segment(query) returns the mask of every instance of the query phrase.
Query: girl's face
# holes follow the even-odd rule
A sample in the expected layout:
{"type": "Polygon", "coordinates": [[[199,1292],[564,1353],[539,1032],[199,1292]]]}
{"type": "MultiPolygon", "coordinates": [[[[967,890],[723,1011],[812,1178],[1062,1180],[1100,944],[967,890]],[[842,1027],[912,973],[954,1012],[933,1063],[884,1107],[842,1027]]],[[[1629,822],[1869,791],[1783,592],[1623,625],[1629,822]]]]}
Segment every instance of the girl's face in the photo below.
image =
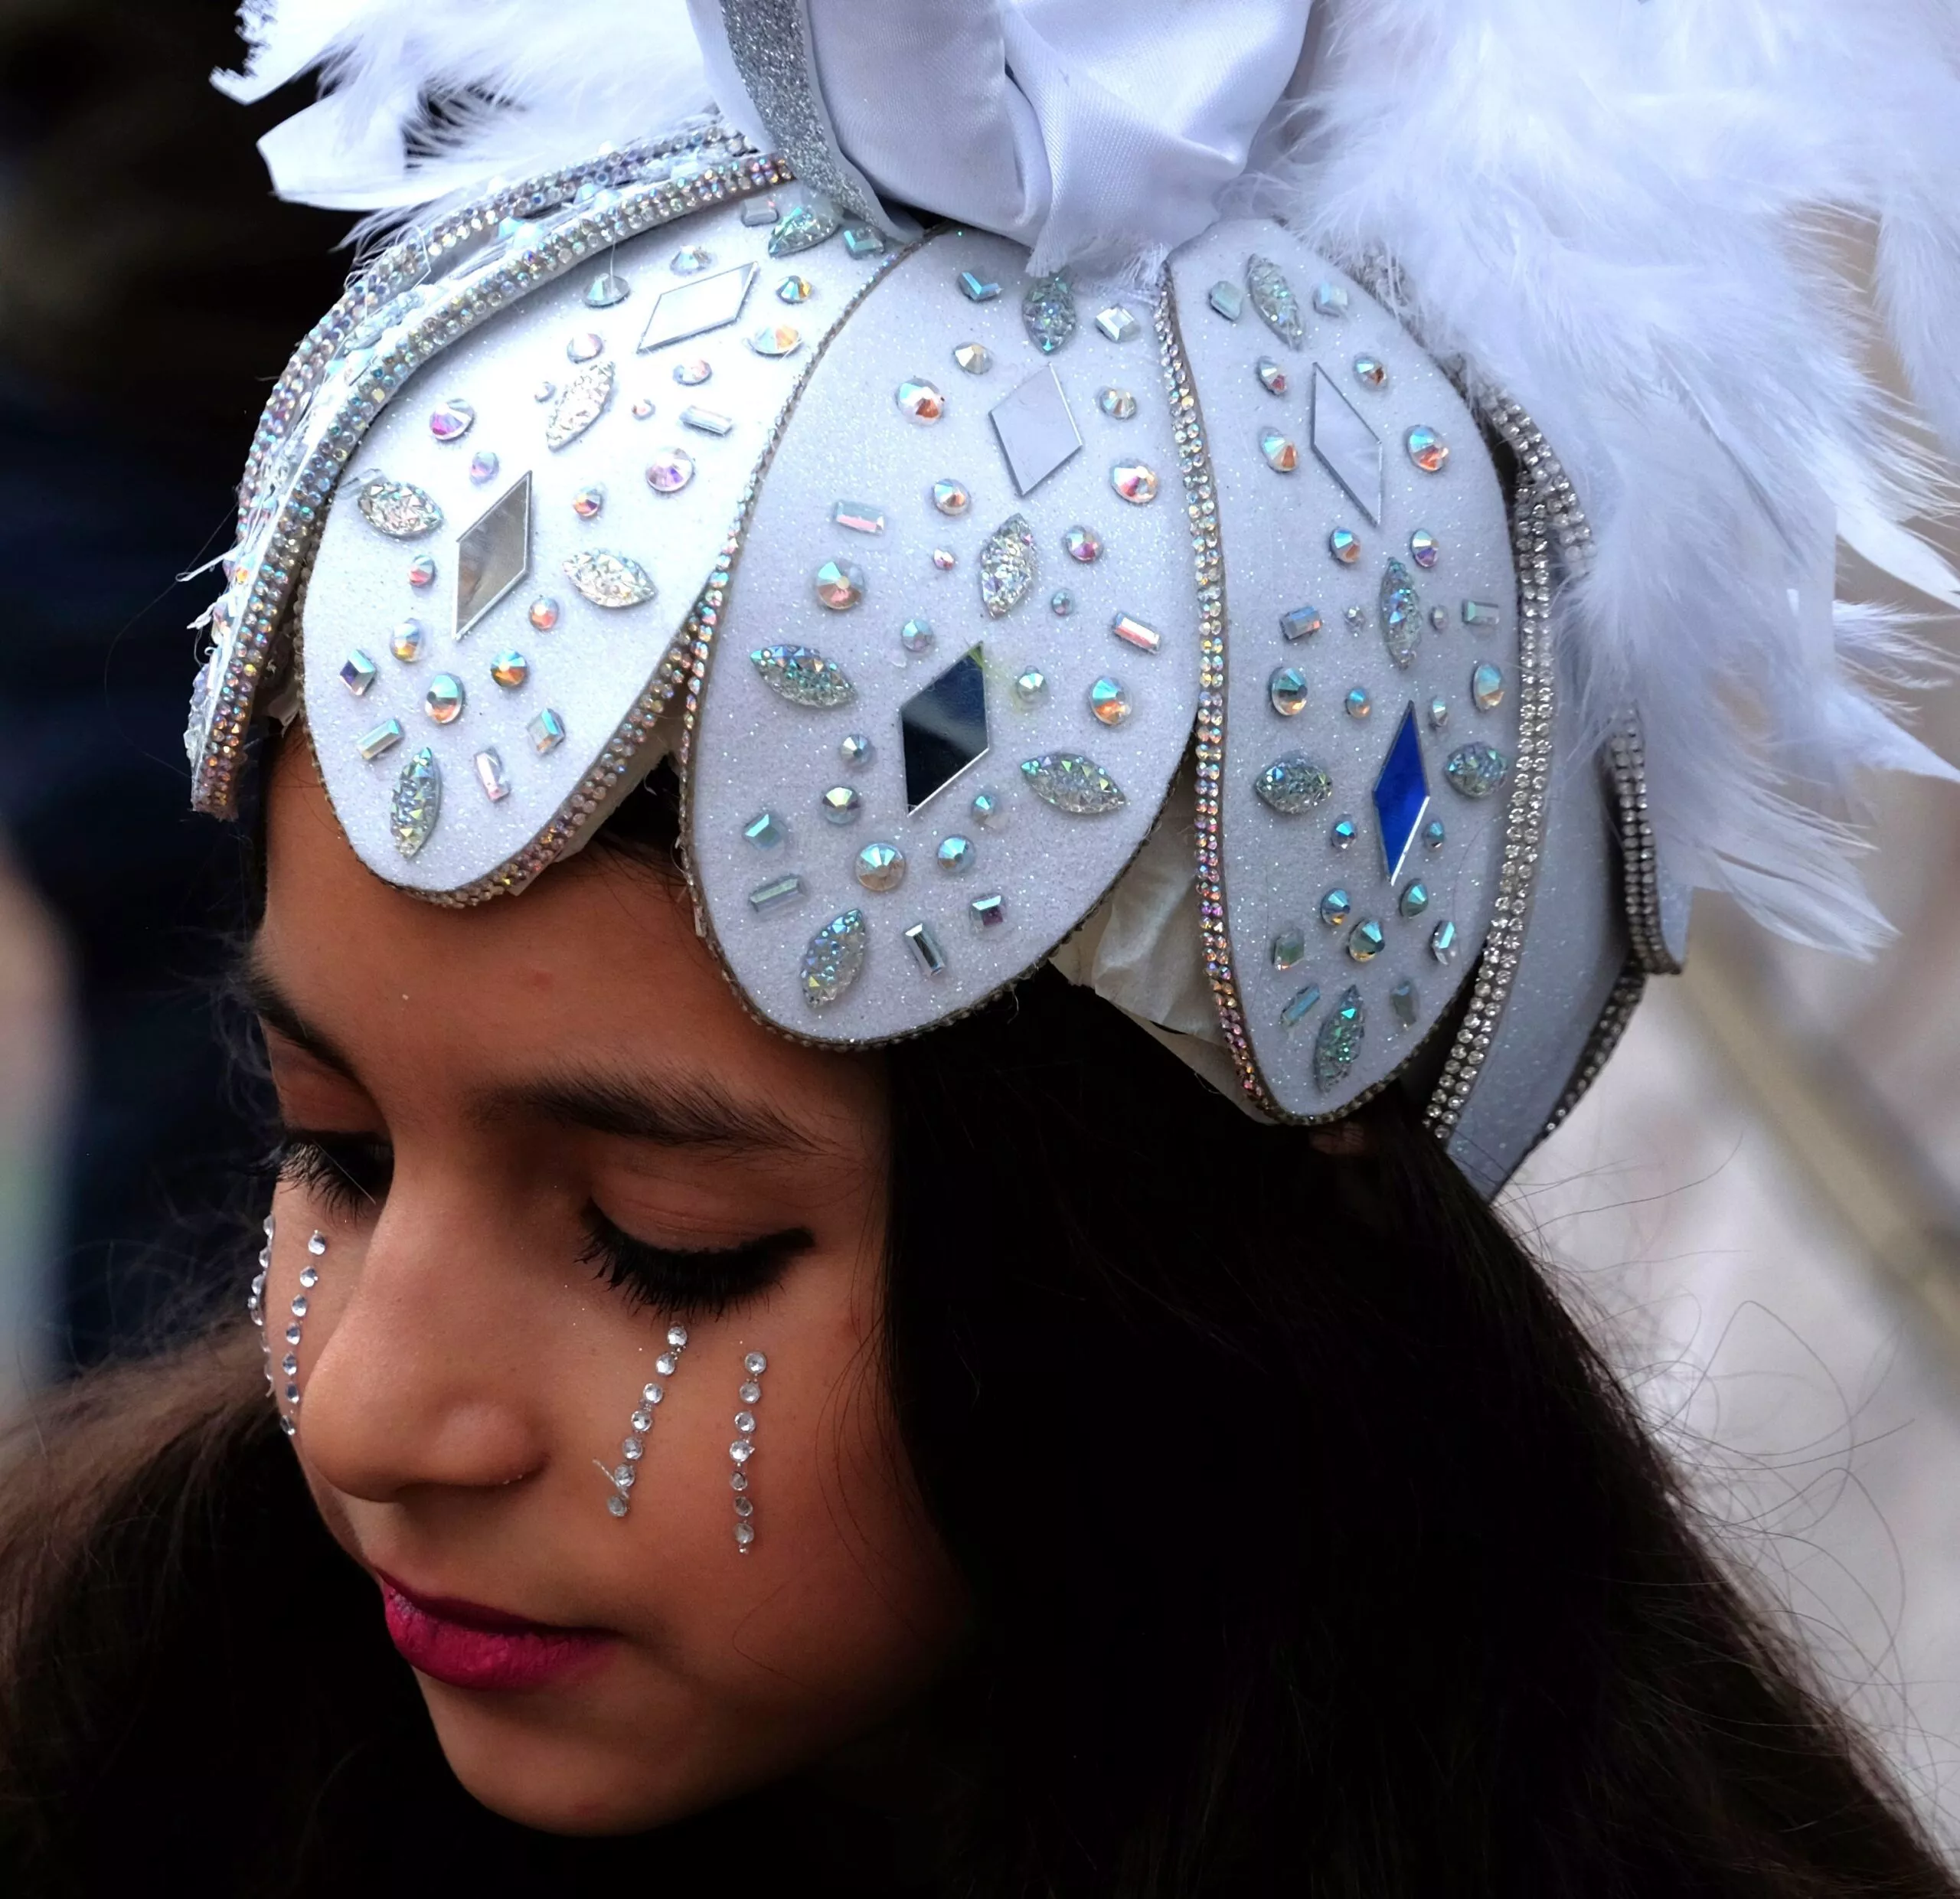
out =
{"type": "Polygon", "coordinates": [[[276,773],[270,806],[268,902],[251,969],[289,1140],[266,1302],[268,1342],[299,1359],[296,1452],[327,1525],[379,1585],[376,1617],[413,1666],[450,1764],[477,1798],[514,1819],[554,1831],[606,1832],[654,1825],[818,1760],[883,1724],[929,1685],[959,1642],[962,1594],[916,1497],[895,1428],[879,1352],[887,1139],[877,1065],[794,1046],[750,1022],[694,934],[686,898],[652,875],[593,855],[553,871],[521,898],[453,912],[394,892],[363,869],[339,833],[303,745],[289,746],[276,773]],[[305,1267],[317,1267],[296,1348],[283,1337],[305,1267]],[[687,1337],[671,1373],[658,1368],[674,1325],[687,1337]]]}

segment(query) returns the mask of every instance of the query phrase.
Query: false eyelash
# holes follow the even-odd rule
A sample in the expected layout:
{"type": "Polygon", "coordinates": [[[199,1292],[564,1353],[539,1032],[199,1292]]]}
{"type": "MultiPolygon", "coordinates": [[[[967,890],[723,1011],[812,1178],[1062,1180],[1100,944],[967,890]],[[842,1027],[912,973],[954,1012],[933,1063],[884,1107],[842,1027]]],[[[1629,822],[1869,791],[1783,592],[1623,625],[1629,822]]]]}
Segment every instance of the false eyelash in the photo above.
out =
{"type": "Polygon", "coordinates": [[[330,1211],[350,1214],[373,1209],[386,1198],[393,1175],[393,1153],[390,1143],[371,1136],[286,1130],[282,1136],[274,1156],[274,1169],[279,1179],[315,1195],[330,1211]]]}
{"type": "Polygon", "coordinates": [[[652,1307],[678,1317],[720,1316],[733,1306],[756,1296],[774,1286],[793,1259],[814,1245],[814,1237],[806,1228],[787,1229],[725,1248],[679,1249],[656,1246],[625,1233],[595,1206],[586,1211],[586,1243],[578,1257],[635,1308],[652,1307]]]}

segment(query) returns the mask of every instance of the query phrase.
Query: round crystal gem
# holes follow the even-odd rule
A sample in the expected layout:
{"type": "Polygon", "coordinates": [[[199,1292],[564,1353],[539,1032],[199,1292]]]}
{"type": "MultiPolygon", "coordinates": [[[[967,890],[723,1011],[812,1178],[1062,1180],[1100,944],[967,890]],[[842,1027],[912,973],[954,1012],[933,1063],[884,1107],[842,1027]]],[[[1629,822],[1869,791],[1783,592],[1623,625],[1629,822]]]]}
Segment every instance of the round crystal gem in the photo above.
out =
{"type": "Polygon", "coordinates": [[[1449,721],[1449,709],[1446,701],[1439,696],[1430,701],[1426,709],[1427,722],[1431,730],[1439,731],[1446,728],[1449,721]]]}
{"type": "Polygon", "coordinates": [[[760,1350],[746,1354],[743,1361],[745,1369],[751,1376],[759,1377],[767,1369],[767,1361],[765,1355],[760,1350]]]}
{"type": "Polygon", "coordinates": [[[1045,675],[1037,668],[1030,667],[1018,675],[1012,683],[1012,689],[1018,701],[1024,706],[1032,706],[1040,701],[1046,695],[1047,683],[1045,675]]]}
{"type": "Polygon", "coordinates": [[[1439,551],[1435,537],[1425,529],[1418,528],[1411,534],[1409,544],[1411,557],[1418,567],[1425,570],[1432,569],[1436,564],[1439,551]]]}
{"type": "Polygon", "coordinates": [[[1427,907],[1429,899],[1426,886],[1419,880],[1408,884],[1401,893],[1398,900],[1398,907],[1401,914],[1407,918],[1419,915],[1427,907]]]}
{"type": "Polygon", "coordinates": [[[1504,694],[1504,677],[1500,668],[1487,662],[1480,663],[1473,670],[1472,685],[1472,697],[1479,710],[1494,711],[1501,704],[1504,694]]]}
{"type": "Polygon", "coordinates": [[[942,839],[936,851],[936,859],[941,870],[949,874],[963,874],[972,868],[975,858],[975,848],[969,840],[962,836],[954,835],[942,839]]]}
{"type": "Polygon", "coordinates": [[[425,696],[424,706],[428,717],[436,724],[446,725],[455,721],[464,709],[466,695],[462,683],[453,675],[445,673],[436,675],[425,696]]]}
{"type": "Polygon", "coordinates": [[[653,1421],[652,1413],[645,1410],[639,1410],[633,1413],[629,1420],[630,1427],[636,1433],[643,1433],[651,1430],[653,1421]]]}
{"type": "Polygon", "coordinates": [[[1322,923],[1331,927],[1338,926],[1346,920],[1351,912],[1352,900],[1344,888],[1335,887],[1327,891],[1321,899],[1318,906],[1318,914],[1322,923]]]}
{"type": "Polygon", "coordinates": [[[903,854],[893,844],[876,841],[864,846],[858,855],[854,871],[860,884],[872,892],[884,893],[896,889],[903,881],[906,867],[903,854]]]}
{"type": "Polygon", "coordinates": [[[603,511],[605,501],[605,490],[603,484],[590,484],[578,489],[573,495],[571,504],[574,513],[581,519],[588,520],[596,518],[603,511]]]}
{"type": "Polygon", "coordinates": [[[670,495],[684,489],[695,476],[696,466],[692,457],[684,449],[676,447],[662,449],[645,469],[646,482],[658,494],[670,495]]]}
{"type": "Polygon", "coordinates": [[[825,561],[814,576],[815,592],[820,603],[831,611],[844,611],[857,606],[864,597],[866,583],[864,570],[854,563],[840,557],[825,561]]]}
{"type": "Polygon", "coordinates": [[[1350,934],[1347,946],[1348,956],[1356,962],[1369,962],[1383,949],[1385,939],[1382,926],[1377,920],[1368,920],[1358,923],[1350,934]]]}
{"type": "Polygon", "coordinates": [[[930,557],[933,566],[939,571],[949,571],[956,565],[957,556],[953,551],[942,548],[935,548],[930,557]]]}
{"type": "Polygon", "coordinates": [[[799,275],[793,274],[782,279],[776,287],[776,296],[785,304],[795,305],[807,302],[815,293],[815,286],[808,279],[799,275]]]}
{"type": "Polygon", "coordinates": [[[748,339],[750,347],[756,355],[769,358],[782,358],[794,354],[800,347],[802,341],[799,330],[789,325],[766,325],[750,335],[748,339]]]}
{"type": "Polygon", "coordinates": [[[839,747],[840,759],[848,769],[858,769],[869,763],[875,753],[873,741],[863,734],[851,734],[841,741],[839,747]]]}
{"type": "Polygon", "coordinates": [[[302,1270],[299,1277],[299,1283],[302,1289],[309,1290],[318,1283],[319,1273],[316,1267],[309,1265],[302,1270]]]}
{"type": "Polygon", "coordinates": [[[1328,534],[1328,544],[1329,553],[1337,561],[1344,565],[1354,565],[1359,558],[1361,550],[1360,539],[1353,531],[1344,527],[1337,527],[1328,534]]]}
{"type": "Polygon", "coordinates": [[[410,564],[407,576],[410,586],[419,590],[426,589],[433,583],[436,577],[436,564],[432,557],[425,554],[416,557],[410,564]]]}
{"type": "Polygon", "coordinates": [[[1098,392],[1098,405],[1102,413],[1112,419],[1127,420],[1134,417],[1138,411],[1135,396],[1129,390],[1115,387],[1105,387],[1098,392]]]}
{"type": "Polygon", "coordinates": [[[532,398],[535,404],[542,404],[552,400],[557,394],[557,385],[548,379],[536,384],[532,392],[532,398]]]}
{"type": "Polygon", "coordinates": [[[738,1521],[734,1526],[734,1539],[739,1549],[745,1551],[753,1544],[755,1538],[755,1531],[752,1523],[746,1521],[738,1521]]]}
{"type": "Polygon", "coordinates": [[[835,825],[843,825],[854,822],[861,813],[862,799],[854,787],[841,785],[829,788],[821,795],[820,806],[825,820],[835,825]]]}
{"type": "Polygon", "coordinates": [[[521,652],[510,650],[499,654],[492,663],[491,672],[494,683],[507,689],[514,689],[523,685],[528,677],[528,662],[521,652]]]}
{"type": "Polygon", "coordinates": [[[625,301],[630,293],[630,286],[626,279],[609,271],[591,280],[584,293],[584,300],[588,307],[597,309],[612,308],[625,301]]]}
{"type": "Polygon", "coordinates": [[[469,479],[473,485],[482,485],[494,479],[501,466],[499,458],[494,451],[486,449],[478,452],[472,458],[468,470],[469,479]]]}
{"type": "Polygon", "coordinates": [[[991,353],[984,345],[976,342],[967,342],[956,347],[952,353],[956,365],[966,373],[975,375],[986,374],[991,368],[993,362],[991,353]]]}
{"type": "Polygon", "coordinates": [[[738,1388],[738,1399],[746,1405],[753,1405],[759,1401],[761,1394],[760,1384],[752,1380],[743,1382],[738,1388]]]}
{"type": "Polygon", "coordinates": [[[1344,815],[1335,822],[1330,829],[1330,842],[1335,849],[1344,850],[1352,845],[1358,834],[1357,827],[1351,817],[1344,815]]]}
{"type": "Polygon", "coordinates": [[[1366,689],[1357,686],[1350,690],[1345,696],[1344,708],[1350,717],[1357,720],[1365,720],[1370,716],[1372,708],[1371,698],[1366,689]]]}
{"type": "Polygon", "coordinates": [[[900,631],[900,642],[907,653],[922,653],[931,649],[934,639],[933,631],[929,622],[922,616],[914,616],[904,623],[900,631]]]}
{"type": "Polygon", "coordinates": [[[899,384],[895,394],[898,407],[912,421],[922,425],[936,423],[945,413],[945,398],[937,387],[922,380],[908,378],[899,384]]]}
{"type": "Polygon", "coordinates": [[[1432,851],[1441,848],[1446,839],[1446,829],[1443,821],[1438,819],[1431,820],[1425,827],[1423,835],[1425,847],[1432,851]]]}
{"type": "Polygon", "coordinates": [[[637,1437],[628,1437],[622,1441],[621,1450],[622,1455],[628,1462],[638,1462],[644,1456],[644,1442],[637,1437]]]}
{"type": "Polygon", "coordinates": [[[683,276],[697,275],[709,268],[714,261],[711,253],[701,246],[691,244],[678,250],[671,261],[671,267],[675,274],[683,276]]]}
{"type": "Polygon", "coordinates": [[[1269,466],[1277,472],[1289,473],[1296,471],[1298,463],[1298,446],[1279,430],[1268,429],[1262,431],[1259,440],[1260,452],[1269,466]]]}
{"type": "Polygon", "coordinates": [[[655,412],[655,405],[651,398],[642,396],[635,399],[632,405],[631,412],[635,419],[644,420],[651,418],[655,412]]]}
{"type": "Polygon", "coordinates": [[[1094,530],[1085,525],[1078,525],[1068,529],[1063,536],[1063,546],[1070,557],[1082,564],[1092,564],[1099,559],[1102,551],[1102,542],[1094,530]]]}
{"type": "Polygon", "coordinates": [[[977,793],[971,801],[970,811],[975,824],[982,829],[998,829],[1005,821],[1005,806],[998,792],[988,789],[977,793]]]}
{"type": "Polygon", "coordinates": [[[707,382],[713,374],[712,365],[706,358],[696,358],[684,360],[675,364],[672,371],[673,381],[684,387],[696,387],[707,382]]]}
{"type": "Polygon", "coordinates": [[[532,601],[528,611],[528,621],[534,629],[542,632],[553,631],[558,625],[561,616],[560,604],[554,597],[540,595],[532,601]]]}
{"type": "Polygon", "coordinates": [[[1367,355],[1362,355],[1354,359],[1353,368],[1355,377],[1362,385],[1370,389],[1378,390],[1386,386],[1389,374],[1383,361],[1367,355]]]}
{"type": "Polygon", "coordinates": [[[1289,380],[1285,370],[1276,361],[1269,357],[1260,357],[1256,366],[1258,378],[1263,387],[1276,396],[1285,396],[1289,387],[1289,380]]]}
{"type": "Polygon", "coordinates": [[[730,1445],[729,1454],[732,1460],[738,1465],[745,1464],[753,1453],[755,1448],[754,1445],[746,1439],[738,1439],[730,1445]]]}
{"type": "Polygon", "coordinates": [[[1093,715],[1104,726],[1116,727],[1125,723],[1131,714],[1132,708],[1123,686],[1116,679],[1106,676],[1097,678],[1089,690],[1089,704],[1093,715]]]}
{"type": "Polygon", "coordinates": [[[328,1249],[328,1242],[323,1234],[315,1230],[307,1241],[307,1252],[315,1257],[323,1256],[328,1249]]]}
{"type": "Polygon", "coordinates": [[[732,1490],[738,1493],[746,1492],[749,1487],[749,1481],[745,1472],[738,1469],[730,1473],[730,1486],[732,1490]]]}
{"type": "Polygon", "coordinates": [[[606,1505],[609,1513],[616,1518],[625,1518],[629,1513],[629,1505],[626,1499],[616,1492],[607,1499],[606,1505]]]}
{"type": "Polygon", "coordinates": [[[735,1499],[733,1507],[737,1516],[744,1518],[753,1516],[754,1505],[753,1499],[745,1495],[739,1495],[735,1499]]]}
{"type": "Polygon", "coordinates": [[[622,1464],[615,1467],[611,1475],[612,1482],[621,1490],[630,1490],[635,1482],[635,1473],[631,1466],[622,1464]]]}
{"type": "Polygon", "coordinates": [[[1112,468],[1110,479],[1114,492],[1132,505],[1143,505],[1155,501],[1160,485],[1155,472],[1142,463],[1119,463],[1112,468]]]}
{"type": "Polygon", "coordinates": [[[1269,679],[1269,698],[1274,711],[1283,717],[1293,717],[1305,708],[1308,697],[1307,684],[1302,672],[1297,668],[1288,666],[1276,669],[1269,679]]]}
{"type": "Polygon", "coordinates": [[[930,492],[934,507],[942,515],[955,517],[965,515],[971,504],[970,492],[965,485],[954,479],[948,478],[935,482],[930,492]]]}
{"type": "Polygon", "coordinates": [[[302,1295],[296,1296],[290,1302],[289,1310],[295,1319],[303,1319],[309,1310],[309,1300],[302,1295]]]}
{"type": "Polygon", "coordinates": [[[642,1388],[642,1401],[648,1406],[657,1406],[664,1399],[664,1386],[657,1383],[649,1383],[642,1388]]]}
{"type": "Polygon", "coordinates": [[[655,1371],[662,1378],[671,1377],[677,1369],[678,1361],[671,1352],[662,1353],[655,1360],[655,1371]]]}
{"type": "Polygon", "coordinates": [[[1067,617],[1073,613],[1075,603],[1072,593],[1067,589],[1058,589],[1051,595],[1049,603],[1052,613],[1057,617],[1067,617]]]}
{"type": "Polygon", "coordinates": [[[753,1412],[744,1410],[736,1414],[733,1420],[736,1430],[746,1435],[753,1433],[756,1428],[756,1420],[753,1412]]]}
{"type": "Polygon", "coordinates": [[[428,425],[431,436],[439,443],[457,440],[467,433],[477,418],[473,406],[460,397],[449,397],[438,405],[430,414],[428,425]]]}
{"type": "Polygon", "coordinates": [[[1424,424],[1410,430],[1406,438],[1406,450],[1413,463],[1424,472],[1433,474],[1440,471],[1449,459],[1449,448],[1435,430],[1424,424]]]}
{"type": "Polygon", "coordinates": [[[412,662],[419,657],[426,636],[424,626],[417,619],[408,619],[400,623],[394,630],[390,640],[390,650],[395,658],[403,662],[412,662]]]}
{"type": "Polygon", "coordinates": [[[575,363],[583,363],[594,359],[603,352],[605,345],[603,338],[594,332],[585,332],[574,336],[567,342],[566,351],[568,358],[575,363]]]}

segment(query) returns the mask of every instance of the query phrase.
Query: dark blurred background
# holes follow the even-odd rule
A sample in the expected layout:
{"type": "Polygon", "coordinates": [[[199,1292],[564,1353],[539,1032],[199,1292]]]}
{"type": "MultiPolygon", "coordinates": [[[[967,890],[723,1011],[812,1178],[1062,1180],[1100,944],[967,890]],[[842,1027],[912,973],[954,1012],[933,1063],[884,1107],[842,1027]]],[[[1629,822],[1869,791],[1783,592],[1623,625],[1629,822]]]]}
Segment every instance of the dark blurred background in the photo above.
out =
{"type": "Polygon", "coordinates": [[[19,878],[40,896],[67,952],[66,1164],[47,1215],[55,1276],[50,1368],[90,1361],[165,1326],[181,1285],[213,1273],[212,1210],[237,1201],[256,1135],[214,1030],[211,995],[238,918],[240,845],[225,829],[189,814],[181,731],[200,639],[187,628],[220,590],[215,574],[176,581],[229,544],[235,482],[265,394],[297,339],[339,293],[348,266],[345,217],[276,203],[253,142],[310,93],[240,109],[209,88],[211,70],[238,64],[234,9],[224,0],[0,0],[0,619],[11,661],[0,669],[0,821],[19,878]]]}

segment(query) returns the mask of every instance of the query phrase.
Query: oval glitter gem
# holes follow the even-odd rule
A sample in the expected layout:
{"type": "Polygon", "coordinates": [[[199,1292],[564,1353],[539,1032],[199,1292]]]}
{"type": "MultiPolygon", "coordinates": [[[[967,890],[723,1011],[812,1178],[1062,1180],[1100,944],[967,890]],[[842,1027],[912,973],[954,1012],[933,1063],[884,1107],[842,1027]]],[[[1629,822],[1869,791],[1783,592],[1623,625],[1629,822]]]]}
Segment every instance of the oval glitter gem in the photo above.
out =
{"type": "MultiPolygon", "coordinates": [[[[403,858],[413,858],[426,843],[436,825],[441,805],[441,772],[431,750],[423,748],[417,751],[403,767],[392,792],[390,806],[390,828],[397,849],[403,858]]],[[[307,1304],[303,1295],[292,1301],[292,1309],[296,1317],[304,1317],[307,1304]]]]}
{"type": "Polygon", "coordinates": [[[1062,752],[1047,753],[1023,761],[1021,766],[1025,782],[1039,798],[1054,808],[1074,815],[1100,815],[1121,808],[1127,803],[1126,795],[1099,763],[1082,753],[1062,752]]]}
{"type": "Polygon", "coordinates": [[[377,472],[365,478],[356,493],[356,503],[364,519],[377,531],[393,539],[416,538],[443,525],[443,510],[426,492],[411,483],[393,480],[377,472]]]}
{"type": "Polygon", "coordinates": [[[1488,796],[1498,786],[1509,768],[1509,761],[1502,751],[1478,740],[1461,747],[1450,755],[1446,764],[1446,776],[1454,788],[1465,796],[1477,799],[1488,796]]]}
{"type": "Polygon", "coordinates": [[[1112,468],[1110,479],[1112,490],[1119,496],[1133,505],[1148,505],[1156,498],[1159,487],[1158,477],[1152,469],[1142,463],[1119,464],[1112,468]]]}
{"type": "Polygon", "coordinates": [[[645,476],[649,486],[659,494],[670,495],[684,489],[694,477],[697,466],[692,457],[684,450],[677,447],[662,449],[647,466],[645,476]]]}
{"type": "Polygon", "coordinates": [[[655,583],[641,566],[629,557],[604,549],[579,552],[565,561],[563,570],[581,596],[598,606],[623,610],[655,597],[655,583]]]}
{"type": "Polygon", "coordinates": [[[1409,430],[1405,441],[1410,460],[1419,469],[1426,473],[1437,473],[1446,462],[1450,452],[1447,445],[1434,430],[1426,426],[1419,426],[1409,430]]]}
{"type": "Polygon", "coordinates": [[[1332,793],[1332,781],[1326,771],[1299,753],[1290,753],[1276,760],[1255,776],[1254,789],[1261,800],[1273,810],[1284,815],[1296,815],[1325,802],[1332,793]]]}
{"type": "Polygon", "coordinates": [[[825,709],[847,704],[854,695],[854,688],[841,667],[811,648],[796,645],[779,645],[752,651],[749,657],[766,684],[779,696],[792,703],[813,708],[825,709]]]}
{"type": "MultiPolygon", "coordinates": [[[[835,917],[811,939],[803,953],[799,966],[800,981],[806,1002],[814,1009],[831,1007],[847,993],[862,969],[866,955],[867,940],[863,913],[854,908],[835,917]]],[[[740,1446],[745,1454],[750,1447],[745,1442],[740,1446]]]]}
{"type": "Polygon", "coordinates": [[[451,397],[441,403],[431,412],[427,423],[431,436],[439,443],[456,440],[466,433],[476,420],[476,413],[472,405],[459,397],[451,397]]]}

